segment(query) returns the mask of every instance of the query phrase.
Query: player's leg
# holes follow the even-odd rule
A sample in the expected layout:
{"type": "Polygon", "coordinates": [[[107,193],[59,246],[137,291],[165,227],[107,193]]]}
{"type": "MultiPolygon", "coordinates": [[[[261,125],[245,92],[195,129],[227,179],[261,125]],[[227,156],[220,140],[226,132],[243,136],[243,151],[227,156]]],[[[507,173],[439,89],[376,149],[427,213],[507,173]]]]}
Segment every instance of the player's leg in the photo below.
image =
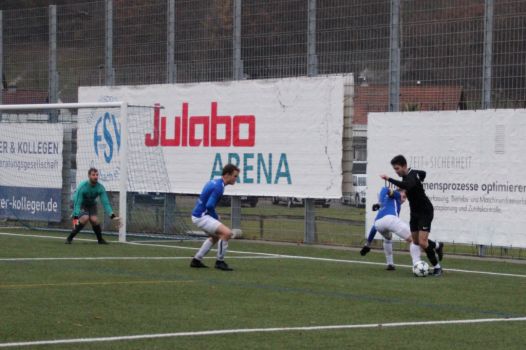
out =
{"type": "Polygon", "coordinates": [[[217,258],[215,265],[215,268],[226,271],[234,270],[228,266],[224,260],[228,247],[229,241],[233,236],[232,230],[224,224],[220,224],[216,230],[216,233],[219,239],[218,241],[217,258]]]}
{"type": "Polygon", "coordinates": [[[411,213],[409,227],[410,227],[411,235],[412,242],[410,246],[410,250],[412,259],[414,259],[418,257],[418,261],[421,261],[420,256],[421,250],[423,250],[422,246],[420,245],[418,223],[418,217],[411,213]]]}
{"type": "Polygon", "coordinates": [[[393,226],[393,231],[396,235],[410,244],[410,253],[412,260],[413,266],[417,262],[421,260],[420,255],[421,251],[419,246],[413,243],[412,234],[409,225],[403,221],[398,217],[393,226]]]}
{"type": "Polygon", "coordinates": [[[89,216],[89,220],[92,227],[93,232],[95,233],[98,243],[99,244],[109,244],[103,239],[102,234],[102,229],[97,215],[96,212],[95,213],[89,216]]]}
{"type": "Polygon", "coordinates": [[[192,260],[190,266],[196,268],[207,268],[207,267],[202,261],[204,257],[217,242],[219,238],[211,236],[205,240],[200,248],[192,260]]]}
{"type": "Polygon", "coordinates": [[[387,270],[390,271],[395,270],[393,253],[392,234],[396,217],[392,215],[386,215],[375,222],[375,226],[377,230],[384,238],[383,242],[383,246],[384,254],[386,258],[387,270]]]}
{"type": "Polygon", "coordinates": [[[78,220],[74,220],[74,222],[72,230],[67,238],[65,242],[67,244],[71,244],[74,238],[84,227],[88,221],[89,220],[89,216],[86,212],[81,212],[79,216],[78,220]]]}
{"type": "Polygon", "coordinates": [[[395,269],[393,253],[393,249],[392,234],[388,236],[392,239],[389,239],[384,236],[383,244],[383,248],[386,259],[386,263],[387,265],[386,270],[390,271],[394,271],[395,269]]]}
{"type": "Polygon", "coordinates": [[[421,246],[424,250],[430,262],[434,269],[432,274],[435,276],[440,276],[442,273],[442,269],[438,261],[436,251],[437,247],[437,243],[432,240],[429,240],[429,234],[431,230],[431,226],[433,218],[433,213],[432,211],[428,213],[423,213],[419,218],[419,236],[422,242],[421,246]]]}
{"type": "Polygon", "coordinates": [[[216,264],[217,269],[229,271],[231,270],[224,261],[225,254],[228,247],[228,241],[232,235],[230,229],[211,216],[206,215],[199,218],[192,217],[192,222],[210,236],[207,240],[205,240],[190,263],[190,267],[206,267],[202,261],[204,257],[210,250],[214,244],[218,243],[217,259],[216,264]]]}

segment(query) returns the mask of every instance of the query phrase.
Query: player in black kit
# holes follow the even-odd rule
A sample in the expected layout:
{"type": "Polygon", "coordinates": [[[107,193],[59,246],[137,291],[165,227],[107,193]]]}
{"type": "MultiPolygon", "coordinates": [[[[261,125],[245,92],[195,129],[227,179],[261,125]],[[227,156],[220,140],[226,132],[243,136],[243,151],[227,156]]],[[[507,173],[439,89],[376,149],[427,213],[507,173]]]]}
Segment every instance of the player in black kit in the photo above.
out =
{"type": "Polygon", "coordinates": [[[391,160],[391,164],[398,176],[402,177],[402,181],[395,180],[386,175],[381,175],[381,178],[395,185],[402,189],[405,189],[410,206],[410,227],[414,243],[419,245],[425,252],[433,268],[433,276],[440,276],[443,272],[438,260],[442,261],[444,243],[439,243],[428,239],[431,228],[434,210],[431,202],[425,193],[422,183],[426,175],[425,171],[408,168],[406,158],[402,155],[397,155],[391,160]]]}

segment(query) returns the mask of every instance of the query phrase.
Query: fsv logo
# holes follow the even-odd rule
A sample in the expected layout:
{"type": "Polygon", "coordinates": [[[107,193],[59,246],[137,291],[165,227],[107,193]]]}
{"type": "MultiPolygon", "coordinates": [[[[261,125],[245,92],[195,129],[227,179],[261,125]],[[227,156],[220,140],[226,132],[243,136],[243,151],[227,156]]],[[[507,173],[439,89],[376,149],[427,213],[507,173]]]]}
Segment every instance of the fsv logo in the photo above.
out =
{"type": "Polygon", "coordinates": [[[174,137],[167,137],[167,116],[160,116],[160,108],[157,104],[154,109],[153,124],[153,132],[145,134],[145,145],[148,147],[164,146],[181,147],[227,147],[231,146],[238,147],[255,147],[256,122],[254,115],[238,115],[234,116],[224,115],[218,115],[218,106],[217,102],[211,102],[211,108],[210,115],[200,116],[189,116],[189,104],[183,101],[182,108],[182,116],[174,116],[174,127],[173,132],[168,132],[174,137]],[[203,129],[200,137],[197,131],[198,126],[203,129]],[[219,136],[219,130],[224,130],[224,137],[219,136]],[[247,132],[242,132],[243,125],[247,132]]]}
{"type": "Polygon", "coordinates": [[[98,118],[95,124],[93,138],[94,150],[97,157],[100,157],[99,153],[102,154],[106,163],[110,163],[116,152],[120,151],[121,139],[121,128],[115,116],[107,111],[104,115],[98,118]]]}

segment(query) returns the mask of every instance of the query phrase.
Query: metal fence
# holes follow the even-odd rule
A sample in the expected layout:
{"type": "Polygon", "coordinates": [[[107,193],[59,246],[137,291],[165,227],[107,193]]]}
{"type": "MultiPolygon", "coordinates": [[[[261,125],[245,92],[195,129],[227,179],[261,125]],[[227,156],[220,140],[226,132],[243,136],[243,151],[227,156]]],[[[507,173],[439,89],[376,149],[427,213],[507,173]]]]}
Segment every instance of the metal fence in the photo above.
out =
{"type": "MultiPolygon", "coordinates": [[[[363,108],[367,111],[430,110],[499,108],[526,108],[526,0],[184,0],[102,0],[20,10],[3,10],[0,15],[0,69],[3,73],[3,86],[0,103],[76,102],[78,86],[142,84],[256,79],[340,73],[355,73],[357,87],[355,98],[366,94],[374,96],[363,108]]],[[[318,223],[312,203],[308,202],[298,227],[302,235],[305,227],[307,241],[318,240],[324,229],[333,230],[318,223]]],[[[233,199],[232,222],[241,226],[239,199],[233,199]]],[[[256,219],[258,236],[264,237],[266,216],[256,219]]]]}
{"type": "MultiPolygon", "coordinates": [[[[125,1],[106,0],[29,9],[2,11],[1,66],[4,76],[4,89],[30,90],[25,100],[46,98],[75,103],[79,85],[138,84],[252,79],[353,72],[363,84],[389,87],[390,109],[409,109],[435,103],[431,108],[443,108],[439,96],[414,95],[409,103],[404,101],[405,88],[433,86],[461,88],[460,107],[469,109],[526,107],[526,0],[374,0],[365,2],[356,0],[188,0],[125,1]]],[[[384,101],[370,109],[386,109],[384,101]]]]}

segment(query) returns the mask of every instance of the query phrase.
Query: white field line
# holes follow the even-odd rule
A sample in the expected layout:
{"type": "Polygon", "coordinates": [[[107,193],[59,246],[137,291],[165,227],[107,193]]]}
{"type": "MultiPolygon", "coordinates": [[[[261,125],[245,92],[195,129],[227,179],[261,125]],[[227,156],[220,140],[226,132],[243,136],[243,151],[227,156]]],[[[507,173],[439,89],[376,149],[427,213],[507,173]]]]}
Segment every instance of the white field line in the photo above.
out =
{"type": "Polygon", "coordinates": [[[293,327],[257,328],[215,330],[207,331],[181,332],[119,336],[107,337],[81,338],[71,339],[47,340],[19,342],[0,343],[0,348],[31,346],[86,343],[103,342],[134,340],[166,338],[201,336],[233,334],[261,333],[280,332],[309,331],[337,330],[348,329],[374,329],[404,327],[461,324],[475,324],[486,323],[526,321],[526,317],[519,317],[517,318],[497,318],[477,319],[455,320],[432,321],[410,322],[382,323],[337,325],[315,326],[293,327]]]}
{"type": "MultiPolygon", "coordinates": [[[[0,258],[0,261],[13,262],[20,262],[43,261],[60,261],[62,260],[71,261],[80,260],[78,261],[87,260],[187,260],[191,261],[191,257],[175,257],[155,256],[147,257],[149,256],[126,257],[113,257],[49,257],[27,258],[0,258]]],[[[268,256],[229,256],[229,259],[276,259],[276,257],[268,256]]],[[[215,257],[205,257],[205,259],[215,259],[215,257]]]]}
{"type": "MultiPolygon", "coordinates": [[[[384,266],[385,263],[351,260],[326,258],[303,256],[289,255],[268,253],[244,251],[229,250],[230,253],[244,254],[265,256],[278,258],[291,259],[306,260],[345,263],[353,264],[372,265],[384,266]]],[[[496,276],[509,277],[526,278],[526,275],[522,274],[501,273],[495,272],[458,269],[453,269],[443,268],[444,271],[464,273],[496,276]]],[[[192,250],[194,251],[198,248],[192,247],[184,247],[173,245],[153,244],[133,242],[125,242],[124,244],[166,248],[186,250],[192,250]]],[[[34,235],[10,233],[0,233],[1,235],[42,238],[55,239],[63,239],[65,238],[43,235],[34,235]]],[[[399,267],[412,268],[412,265],[396,265],[399,267]]],[[[75,240],[92,241],[96,241],[93,239],[77,239],[75,240]]]]}

